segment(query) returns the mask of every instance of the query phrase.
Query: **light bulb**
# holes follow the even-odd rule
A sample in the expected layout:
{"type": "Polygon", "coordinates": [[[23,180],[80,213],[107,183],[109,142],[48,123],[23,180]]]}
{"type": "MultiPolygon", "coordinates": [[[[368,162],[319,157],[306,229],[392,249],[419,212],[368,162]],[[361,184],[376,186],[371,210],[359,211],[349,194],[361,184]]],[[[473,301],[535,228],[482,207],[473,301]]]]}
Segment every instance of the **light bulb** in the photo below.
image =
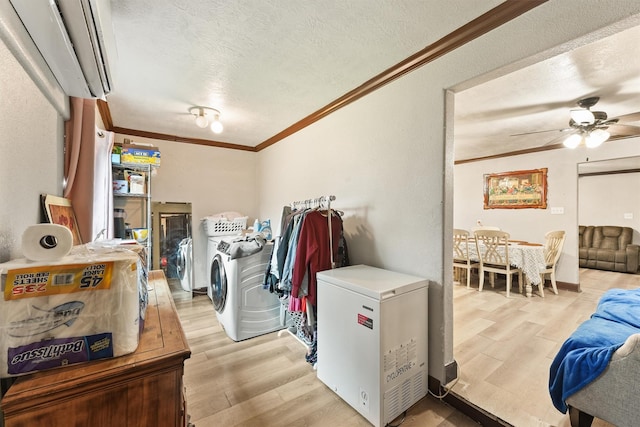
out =
{"type": "Polygon", "coordinates": [[[195,122],[198,127],[203,128],[207,127],[208,123],[208,121],[206,117],[201,112],[197,117],[195,122]]]}
{"type": "Polygon", "coordinates": [[[574,149],[579,145],[582,140],[582,135],[580,134],[573,134],[569,136],[563,141],[563,145],[568,148],[573,149],[574,149]]]}
{"type": "Polygon", "coordinates": [[[211,125],[211,129],[213,133],[220,134],[223,130],[224,128],[222,124],[217,117],[212,123],[211,125]]]}
{"type": "Polygon", "coordinates": [[[599,146],[607,140],[610,136],[609,132],[601,129],[594,129],[590,134],[585,137],[585,143],[588,148],[595,148],[599,146]]]}

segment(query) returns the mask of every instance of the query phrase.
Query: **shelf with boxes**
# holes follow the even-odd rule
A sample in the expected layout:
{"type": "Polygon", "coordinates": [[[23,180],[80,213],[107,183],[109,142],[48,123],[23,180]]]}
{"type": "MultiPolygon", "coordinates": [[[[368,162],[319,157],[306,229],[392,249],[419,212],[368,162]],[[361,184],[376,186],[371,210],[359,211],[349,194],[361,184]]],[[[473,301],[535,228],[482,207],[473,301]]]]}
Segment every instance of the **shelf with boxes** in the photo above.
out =
{"type": "Polygon", "coordinates": [[[145,144],[136,143],[126,138],[122,144],[117,143],[112,151],[113,196],[114,218],[114,238],[134,239],[144,246],[147,270],[149,270],[152,263],[151,257],[152,251],[152,237],[151,228],[152,224],[151,195],[151,171],[160,166],[160,152],[158,148],[145,144]]]}
{"type": "Polygon", "coordinates": [[[151,171],[153,166],[149,164],[112,163],[114,223],[114,238],[135,239],[145,247],[145,254],[147,271],[150,270],[152,241],[150,232],[151,222],[151,171]]]}

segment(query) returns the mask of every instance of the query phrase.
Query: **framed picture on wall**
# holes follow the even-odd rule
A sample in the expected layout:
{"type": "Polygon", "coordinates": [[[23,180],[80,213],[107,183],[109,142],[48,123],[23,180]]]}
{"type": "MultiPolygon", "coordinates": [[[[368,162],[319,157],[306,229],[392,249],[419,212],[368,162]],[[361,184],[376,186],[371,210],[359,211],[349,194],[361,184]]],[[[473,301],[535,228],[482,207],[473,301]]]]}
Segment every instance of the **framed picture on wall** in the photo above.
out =
{"type": "Polygon", "coordinates": [[[547,168],[516,171],[498,173],[484,174],[484,209],[519,209],[528,208],[547,209],[547,168]]]}
{"type": "Polygon", "coordinates": [[[73,237],[73,246],[78,245],[82,243],[76,218],[71,202],[71,200],[61,197],[50,195],[42,195],[42,203],[47,222],[65,226],[71,230],[73,237]]]}

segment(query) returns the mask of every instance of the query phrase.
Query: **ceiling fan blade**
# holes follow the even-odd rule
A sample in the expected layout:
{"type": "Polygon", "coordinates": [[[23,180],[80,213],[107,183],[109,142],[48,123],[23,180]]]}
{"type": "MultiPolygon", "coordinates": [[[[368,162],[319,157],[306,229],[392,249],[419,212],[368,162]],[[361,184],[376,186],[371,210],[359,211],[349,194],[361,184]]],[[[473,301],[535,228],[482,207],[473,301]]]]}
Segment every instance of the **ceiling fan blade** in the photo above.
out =
{"type": "Polygon", "coordinates": [[[543,144],[543,146],[548,146],[556,144],[561,142],[568,137],[573,134],[578,133],[578,130],[572,129],[565,129],[563,134],[543,144]]]}
{"type": "Polygon", "coordinates": [[[640,135],[640,126],[636,126],[623,124],[611,124],[608,129],[611,135],[622,136],[633,136],[640,135]]]}
{"type": "Polygon", "coordinates": [[[512,136],[520,136],[534,134],[550,132],[565,132],[570,129],[551,129],[549,130],[534,131],[530,132],[520,133],[509,135],[512,136]]]}
{"type": "Polygon", "coordinates": [[[617,116],[617,117],[620,121],[629,122],[633,122],[640,121],[640,112],[634,112],[636,113],[631,113],[623,115],[617,116]]]}

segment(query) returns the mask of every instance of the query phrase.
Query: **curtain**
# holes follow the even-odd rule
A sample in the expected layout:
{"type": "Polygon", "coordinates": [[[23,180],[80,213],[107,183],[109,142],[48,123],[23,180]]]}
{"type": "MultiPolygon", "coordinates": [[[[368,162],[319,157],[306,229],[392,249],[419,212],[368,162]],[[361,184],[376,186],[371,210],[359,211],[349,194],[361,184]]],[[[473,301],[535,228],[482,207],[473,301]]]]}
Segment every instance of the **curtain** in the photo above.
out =
{"type": "Polygon", "coordinates": [[[96,101],[92,99],[86,99],[70,97],[71,117],[65,123],[65,145],[64,172],[65,178],[64,197],[70,199],[75,213],[81,238],[84,243],[90,242],[100,235],[103,230],[107,234],[112,222],[112,187],[110,154],[113,144],[113,132],[107,132],[96,128],[96,101]]]}
{"type": "Polygon", "coordinates": [[[94,240],[99,236],[103,238],[113,238],[113,184],[111,162],[111,154],[114,142],[114,133],[105,131],[96,126],[95,133],[96,148],[94,154],[94,177],[93,218],[92,236],[94,240]]]}

